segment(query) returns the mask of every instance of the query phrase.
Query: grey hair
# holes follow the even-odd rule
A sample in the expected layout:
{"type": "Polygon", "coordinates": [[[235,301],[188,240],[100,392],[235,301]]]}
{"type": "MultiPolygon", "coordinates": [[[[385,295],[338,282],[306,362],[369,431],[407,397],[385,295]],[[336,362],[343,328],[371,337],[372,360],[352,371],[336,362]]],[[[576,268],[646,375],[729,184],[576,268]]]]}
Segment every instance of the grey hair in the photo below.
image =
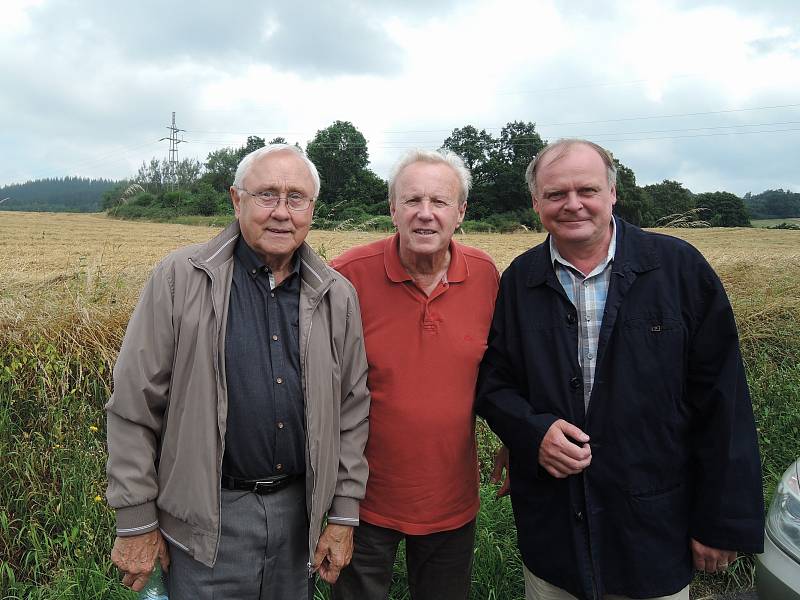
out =
{"type": "Polygon", "coordinates": [[[389,202],[393,203],[395,199],[395,186],[397,178],[406,167],[418,162],[437,164],[444,164],[452,168],[458,178],[460,187],[459,204],[465,203],[471,189],[472,177],[462,158],[457,154],[447,149],[435,150],[417,149],[409,150],[396,162],[391,171],[388,180],[389,202]]]}
{"type": "Polygon", "coordinates": [[[320,177],[316,167],[300,148],[294,145],[284,144],[270,144],[255,150],[246,155],[239,163],[234,177],[233,186],[238,188],[241,187],[243,181],[255,161],[273,152],[284,151],[291,151],[298,155],[304,162],[308,168],[313,181],[313,200],[317,199],[320,189],[320,177]]]}
{"type": "Polygon", "coordinates": [[[584,145],[589,147],[596,151],[603,161],[606,167],[609,187],[616,186],[617,176],[617,169],[611,152],[593,142],[584,139],[574,138],[563,138],[549,144],[543,149],[538,154],[530,163],[527,168],[525,174],[525,180],[532,195],[536,197],[536,178],[541,161],[548,155],[554,152],[558,152],[558,155],[552,161],[556,161],[565,155],[568,150],[577,145],[584,145]]]}

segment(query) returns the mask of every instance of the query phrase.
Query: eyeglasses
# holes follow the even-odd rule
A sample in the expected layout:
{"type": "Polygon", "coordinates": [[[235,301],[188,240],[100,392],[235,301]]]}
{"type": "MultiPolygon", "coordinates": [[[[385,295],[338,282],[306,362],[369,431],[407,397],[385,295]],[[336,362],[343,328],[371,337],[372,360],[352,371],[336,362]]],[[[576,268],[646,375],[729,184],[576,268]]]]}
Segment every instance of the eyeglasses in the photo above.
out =
{"type": "MultiPolygon", "coordinates": [[[[253,193],[243,188],[235,188],[252,196],[256,204],[264,208],[275,209],[279,204],[282,196],[276,192],[269,190],[257,193],[253,193]]],[[[289,192],[285,197],[287,207],[291,210],[296,211],[302,211],[308,209],[313,200],[299,192],[289,192]]]]}

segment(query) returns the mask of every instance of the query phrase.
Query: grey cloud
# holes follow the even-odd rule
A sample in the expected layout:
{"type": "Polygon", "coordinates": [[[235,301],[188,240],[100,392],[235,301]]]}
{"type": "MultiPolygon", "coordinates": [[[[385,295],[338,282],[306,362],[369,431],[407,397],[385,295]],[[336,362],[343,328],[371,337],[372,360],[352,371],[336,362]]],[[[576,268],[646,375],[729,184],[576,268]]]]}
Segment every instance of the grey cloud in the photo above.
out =
{"type": "Polygon", "coordinates": [[[323,2],[266,3],[253,0],[229,3],[139,1],[135,3],[114,3],[97,0],[58,0],[34,10],[35,36],[62,47],[84,46],[101,52],[111,48],[129,62],[168,65],[182,59],[234,69],[241,65],[257,63],[309,73],[340,74],[385,73],[399,67],[401,49],[388,39],[376,22],[383,14],[366,3],[359,5],[343,0],[323,2]]]}
{"type": "Polygon", "coordinates": [[[376,19],[366,10],[349,8],[343,11],[343,2],[326,2],[317,4],[312,12],[302,3],[287,4],[272,14],[277,28],[264,44],[262,55],[263,61],[291,70],[297,70],[314,75],[330,75],[354,73],[387,74],[400,68],[401,51],[375,23],[376,19]]]}
{"type": "Polygon", "coordinates": [[[770,54],[776,52],[787,51],[796,55],[800,56],[800,35],[782,35],[758,39],[750,43],[750,47],[757,53],[762,54],[770,54]]]}

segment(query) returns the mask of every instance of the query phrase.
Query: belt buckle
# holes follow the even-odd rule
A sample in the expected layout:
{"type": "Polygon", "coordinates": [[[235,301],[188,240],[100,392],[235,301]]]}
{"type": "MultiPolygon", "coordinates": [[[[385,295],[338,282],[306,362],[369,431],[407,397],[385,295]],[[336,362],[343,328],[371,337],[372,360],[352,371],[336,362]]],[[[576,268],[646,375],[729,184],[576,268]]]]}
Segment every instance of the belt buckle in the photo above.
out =
{"type": "Polygon", "coordinates": [[[269,493],[275,491],[279,489],[284,486],[286,479],[284,476],[283,478],[275,480],[268,480],[256,481],[252,490],[255,493],[261,494],[265,493],[269,493]]]}

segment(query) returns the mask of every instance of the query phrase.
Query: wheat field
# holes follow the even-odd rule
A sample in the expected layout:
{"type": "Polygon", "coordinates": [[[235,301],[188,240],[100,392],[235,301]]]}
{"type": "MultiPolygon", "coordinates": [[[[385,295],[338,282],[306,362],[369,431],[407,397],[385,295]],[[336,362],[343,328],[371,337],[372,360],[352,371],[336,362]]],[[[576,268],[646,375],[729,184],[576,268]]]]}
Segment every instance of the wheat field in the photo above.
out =
{"type": "MultiPolygon", "coordinates": [[[[5,299],[14,289],[43,286],[83,273],[128,276],[132,284],[141,283],[157,261],[173,249],[189,244],[206,241],[218,232],[219,228],[185,225],[123,221],[108,218],[99,214],[1,212],[0,217],[0,289],[5,299]]],[[[797,231],[738,228],[717,229],[661,229],[657,231],[686,239],[700,250],[716,268],[725,271],[728,267],[745,264],[768,264],[779,270],[800,267],[800,235],[797,231]]],[[[466,244],[482,248],[493,257],[501,270],[517,255],[543,240],[544,234],[527,232],[516,234],[458,234],[456,239],[466,244]]],[[[330,259],[352,246],[378,239],[387,234],[380,233],[344,231],[311,231],[308,242],[330,259]]]]}
{"type": "MultiPolygon", "coordinates": [[[[169,252],[179,247],[208,240],[220,230],[216,227],[122,221],[95,214],[0,212],[0,326],[16,323],[49,320],[61,313],[87,316],[93,312],[125,314],[135,301],[139,290],[155,264],[169,252]]],[[[736,228],[718,229],[663,229],[658,231],[686,239],[700,250],[719,273],[731,296],[741,323],[761,313],[765,308],[796,307],[800,296],[800,231],[736,228]]],[[[492,256],[502,271],[515,256],[545,239],[543,233],[457,235],[458,241],[483,249],[492,256]]],[[[308,243],[326,258],[331,259],[350,247],[384,237],[384,233],[311,230],[308,243]]]]}

